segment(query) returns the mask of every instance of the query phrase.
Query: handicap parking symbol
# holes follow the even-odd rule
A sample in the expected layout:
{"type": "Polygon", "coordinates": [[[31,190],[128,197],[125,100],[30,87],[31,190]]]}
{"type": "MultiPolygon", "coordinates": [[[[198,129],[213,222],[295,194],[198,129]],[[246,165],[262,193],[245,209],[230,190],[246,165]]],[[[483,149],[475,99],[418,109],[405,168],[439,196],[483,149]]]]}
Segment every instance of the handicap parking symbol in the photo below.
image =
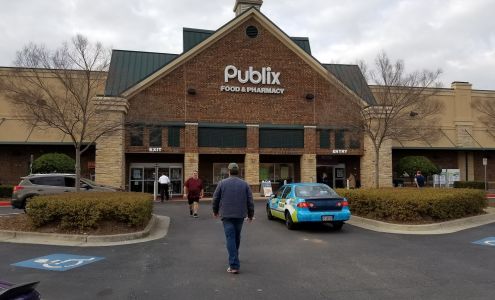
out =
{"type": "Polygon", "coordinates": [[[489,237],[487,238],[473,242],[473,243],[482,245],[491,246],[495,246],[495,237],[489,237]]]}
{"type": "Polygon", "coordinates": [[[31,268],[46,270],[59,271],[66,271],[75,268],[79,267],[104,259],[104,257],[88,256],[75,255],[65,254],[54,254],[50,255],[19,262],[11,265],[15,266],[31,268]]]}

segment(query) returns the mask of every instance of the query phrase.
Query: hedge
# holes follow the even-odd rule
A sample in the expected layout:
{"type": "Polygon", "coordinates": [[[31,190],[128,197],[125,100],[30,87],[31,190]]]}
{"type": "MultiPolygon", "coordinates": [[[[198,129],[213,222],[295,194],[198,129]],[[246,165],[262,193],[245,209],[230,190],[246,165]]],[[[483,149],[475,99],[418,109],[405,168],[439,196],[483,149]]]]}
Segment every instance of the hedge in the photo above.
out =
{"type": "Polygon", "coordinates": [[[9,186],[3,185],[4,186],[0,186],[0,198],[11,198],[13,190],[13,186],[9,186]]]}
{"type": "Polygon", "coordinates": [[[453,188],[464,188],[479,189],[484,190],[485,188],[485,184],[484,182],[476,181],[455,181],[453,186],[455,187],[453,188]]]}
{"type": "Polygon", "coordinates": [[[83,192],[79,193],[67,193],[55,195],[47,195],[34,197],[27,205],[26,211],[35,227],[40,227],[47,224],[56,224],[63,229],[76,229],[83,230],[87,228],[97,228],[100,221],[114,221],[126,224],[131,227],[140,226],[147,224],[151,217],[153,206],[152,198],[149,194],[137,193],[115,192],[83,192]]]}
{"type": "Polygon", "coordinates": [[[336,191],[341,195],[347,198],[351,212],[359,216],[375,219],[391,221],[408,222],[441,221],[460,218],[473,215],[482,214],[484,209],[488,204],[487,200],[483,191],[472,189],[464,189],[404,188],[397,189],[391,188],[382,188],[380,189],[354,189],[352,190],[340,189],[336,191]]]}

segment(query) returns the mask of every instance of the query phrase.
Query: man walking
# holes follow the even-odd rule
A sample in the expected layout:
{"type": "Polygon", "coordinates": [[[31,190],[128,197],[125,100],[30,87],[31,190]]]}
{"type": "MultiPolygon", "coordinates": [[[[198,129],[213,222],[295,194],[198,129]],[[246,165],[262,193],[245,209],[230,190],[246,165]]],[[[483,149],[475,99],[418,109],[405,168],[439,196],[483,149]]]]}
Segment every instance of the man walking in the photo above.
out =
{"type": "Polygon", "coordinates": [[[160,189],[161,201],[163,204],[165,197],[168,202],[169,199],[169,187],[170,181],[169,177],[164,174],[166,173],[162,173],[158,180],[160,189]]]}
{"type": "Polygon", "coordinates": [[[213,210],[213,214],[216,219],[221,215],[226,239],[226,245],[229,256],[229,267],[226,272],[235,274],[239,273],[240,265],[238,254],[240,244],[242,227],[244,220],[247,216],[250,223],[254,215],[254,204],[251,190],[248,184],[243,180],[238,177],[239,167],[235,162],[228,165],[229,177],[219,182],[213,196],[212,206],[213,210]]]}
{"type": "Polygon", "coordinates": [[[190,178],[185,182],[184,187],[184,198],[188,200],[190,215],[194,217],[194,218],[198,218],[199,202],[200,198],[202,198],[204,193],[202,180],[198,176],[198,171],[194,170],[190,178]]]}

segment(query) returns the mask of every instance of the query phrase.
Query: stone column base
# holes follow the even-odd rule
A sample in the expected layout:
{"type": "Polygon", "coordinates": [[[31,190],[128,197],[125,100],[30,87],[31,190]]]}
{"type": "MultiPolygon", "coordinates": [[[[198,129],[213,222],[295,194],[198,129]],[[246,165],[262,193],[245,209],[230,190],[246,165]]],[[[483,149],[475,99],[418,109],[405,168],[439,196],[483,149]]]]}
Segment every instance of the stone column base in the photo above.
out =
{"type": "Polygon", "coordinates": [[[316,182],[317,178],[316,177],[316,154],[303,154],[301,157],[300,165],[301,173],[301,182],[316,182]]]}

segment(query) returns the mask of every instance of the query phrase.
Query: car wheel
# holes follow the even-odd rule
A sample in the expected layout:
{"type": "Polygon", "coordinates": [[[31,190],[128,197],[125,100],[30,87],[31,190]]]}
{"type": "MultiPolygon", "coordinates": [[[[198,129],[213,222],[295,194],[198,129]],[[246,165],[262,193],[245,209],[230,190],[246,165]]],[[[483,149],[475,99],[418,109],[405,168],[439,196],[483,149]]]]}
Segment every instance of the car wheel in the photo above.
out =
{"type": "Polygon", "coordinates": [[[269,207],[269,205],[266,206],[266,211],[268,220],[274,220],[274,218],[269,207]]]}
{"type": "Polygon", "coordinates": [[[296,229],[296,225],[293,221],[291,217],[289,212],[287,211],[286,210],[285,217],[285,222],[286,226],[289,230],[293,230],[296,229]]]}
{"type": "Polygon", "coordinates": [[[332,227],[336,230],[341,230],[344,224],[344,222],[340,221],[334,221],[336,222],[332,222],[332,227]]]}
{"type": "Polygon", "coordinates": [[[26,197],[22,203],[22,208],[25,214],[26,212],[27,214],[26,205],[27,207],[27,203],[30,199],[30,197],[27,198],[26,197]]]}

